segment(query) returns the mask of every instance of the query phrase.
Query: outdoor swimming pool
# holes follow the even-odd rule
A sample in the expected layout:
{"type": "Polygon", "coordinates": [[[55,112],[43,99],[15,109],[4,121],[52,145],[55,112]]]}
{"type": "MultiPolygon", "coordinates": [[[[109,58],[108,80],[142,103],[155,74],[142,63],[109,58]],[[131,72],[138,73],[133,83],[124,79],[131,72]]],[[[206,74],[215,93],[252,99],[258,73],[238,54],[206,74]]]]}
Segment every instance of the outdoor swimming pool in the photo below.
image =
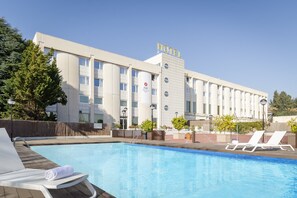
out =
{"type": "Polygon", "coordinates": [[[226,197],[258,197],[276,198],[285,197],[297,197],[297,160],[291,160],[262,157],[214,152],[151,146],[121,143],[104,143],[100,144],[88,144],[45,146],[35,146],[30,148],[60,165],[71,164],[76,171],[89,173],[89,181],[113,195],[120,198],[141,197],[171,197],[205,197],[209,198],[226,197]]]}

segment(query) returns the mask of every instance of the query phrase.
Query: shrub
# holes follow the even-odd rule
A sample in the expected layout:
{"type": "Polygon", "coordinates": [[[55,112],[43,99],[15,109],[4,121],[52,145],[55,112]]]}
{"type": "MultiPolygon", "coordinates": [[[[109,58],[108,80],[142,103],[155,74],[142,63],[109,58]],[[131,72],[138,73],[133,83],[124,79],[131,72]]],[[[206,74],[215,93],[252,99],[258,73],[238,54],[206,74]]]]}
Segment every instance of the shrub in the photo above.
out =
{"type": "MultiPolygon", "coordinates": [[[[262,130],[262,123],[261,121],[257,121],[255,122],[239,122],[237,123],[238,127],[238,132],[241,133],[246,133],[256,130],[262,130]]],[[[235,129],[236,131],[236,126],[235,129]]]]}

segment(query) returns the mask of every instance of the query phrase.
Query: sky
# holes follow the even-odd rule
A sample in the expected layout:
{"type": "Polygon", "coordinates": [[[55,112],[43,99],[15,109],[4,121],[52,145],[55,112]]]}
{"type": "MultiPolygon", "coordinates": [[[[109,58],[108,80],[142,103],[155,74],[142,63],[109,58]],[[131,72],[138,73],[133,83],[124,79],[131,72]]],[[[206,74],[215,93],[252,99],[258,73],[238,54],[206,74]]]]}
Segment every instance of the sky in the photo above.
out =
{"type": "Polygon", "coordinates": [[[296,99],[297,95],[297,0],[186,0],[182,1],[166,0],[82,0],[0,0],[0,17],[4,17],[11,26],[17,28],[25,39],[33,39],[35,33],[40,32],[90,46],[140,60],[145,60],[157,54],[157,42],[171,46],[179,50],[185,62],[185,68],[191,70],[262,91],[267,92],[271,100],[275,89],[279,92],[284,91],[296,99]]]}

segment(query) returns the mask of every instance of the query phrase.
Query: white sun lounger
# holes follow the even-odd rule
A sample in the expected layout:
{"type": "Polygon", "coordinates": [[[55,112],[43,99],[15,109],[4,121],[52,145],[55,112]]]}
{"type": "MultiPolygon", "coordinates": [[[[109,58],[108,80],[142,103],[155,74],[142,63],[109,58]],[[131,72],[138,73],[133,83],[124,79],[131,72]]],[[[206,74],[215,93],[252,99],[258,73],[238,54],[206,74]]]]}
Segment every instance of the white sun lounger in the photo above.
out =
{"type": "Polygon", "coordinates": [[[246,145],[242,150],[248,152],[253,152],[259,147],[263,148],[261,149],[272,148],[280,148],[282,150],[287,150],[282,147],[290,147],[294,152],[294,148],[289,144],[280,144],[281,141],[284,136],[285,136],[286,132],[287,131],[275,131],[268,141],[267,143],[251,144],[246,145]],[[248,147],[253,147],[252,150],[246,150],[246,148],[250,148],[248,147]]]}
{"type": "Polygon", "coordinates": [[[88,175],[81,173],[75,173],[71,176],[53,181],[49,181],[44,178],[44,174],[46,170],[38,169],[33,169],[25,168],[14,147],[5,129],[0,127],[0,157],[1,161],[0,166],[0,186],[11,187],[33,190],[40,190],[46,198],[53,198],[48,190],[49,189],[58,189],[70,187],[83,182],[92,193],[92,197],[96,197],[96,191],[87,179],[88,175]]]}
{"type": "Polygon", "coordinates": [[[264,131],[258,131],[254,132],[254,133],[250,139],[247,143],[228,143],[225,148],[227,150],[234,150],[239,147],[243,147],[247,145],[252,145],[253,143],[253,145],[258,143],[264,133],[264,131]]]}

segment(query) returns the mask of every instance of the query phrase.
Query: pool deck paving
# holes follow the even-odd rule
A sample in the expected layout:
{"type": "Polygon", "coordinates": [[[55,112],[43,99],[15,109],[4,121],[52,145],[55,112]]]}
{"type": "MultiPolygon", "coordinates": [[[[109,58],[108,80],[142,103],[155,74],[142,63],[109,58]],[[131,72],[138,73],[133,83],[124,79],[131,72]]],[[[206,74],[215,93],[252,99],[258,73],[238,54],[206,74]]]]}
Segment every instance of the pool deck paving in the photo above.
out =
{"type": "MultiPolygon", "coordinates": [[[[100,143],[121,142],[150,145],[192,149],[201,150],[205,150],[217,152],[223,152],[230,153],[243,154],[257,156],[264,156],[268,157],[281,158],[292,159],[297,160],[297,151],[291,151],[275,150],[265,150],[259,149],[254,152],[250,153],[239,150],[234,151],[226,150],[225,149],[226,144],[217,144],[197,143],[193,143],[189,140],[173,140],[165,141],[139,140],[135,139],[133,140],[125,138],[61,138],[57,139],[31,140],[26,142],[31,146],[38,145],[48,145],[71,144],[100,143]]],[[[26,168],[50,169],[51,168],[57,167],[57,164],[36,153],[29,148],[25,147],[24,142],[16,142],[16,149],[26,168]]],[[[0,197],[7,198],[40,198],[44,197],[40,191],[29,190],[7,187],[0,186],[0,197]]],[[[68,198],[83,197],[89,197],[91,193],[87,189],[82,183],[77,185],[66,189],[53,190],[49,190],[53,197],[61,198],[70,197],[68,198]]],[[[110,198],[114,196],[95,186],[93,187],[96,189],[98,196],[96,197],[105,198],[110,198]]]]}

